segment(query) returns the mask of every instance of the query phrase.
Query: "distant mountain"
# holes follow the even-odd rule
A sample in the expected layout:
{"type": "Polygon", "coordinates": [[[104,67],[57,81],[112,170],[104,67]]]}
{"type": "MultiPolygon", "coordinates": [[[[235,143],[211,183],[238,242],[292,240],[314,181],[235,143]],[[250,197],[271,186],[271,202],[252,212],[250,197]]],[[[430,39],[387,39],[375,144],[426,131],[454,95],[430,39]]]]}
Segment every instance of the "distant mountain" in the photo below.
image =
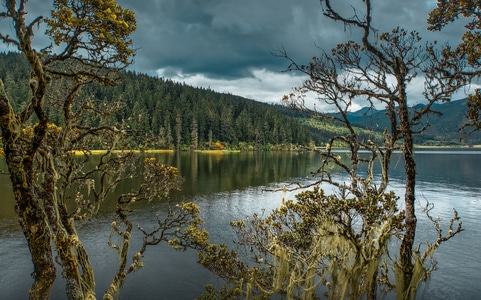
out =
{"type": "Polygon", "coordinates": [[[354,112],[349,113],[348,118],[350,121],[354,123],[361,122],[363,119],[368,118],[378,113],[378,112],[379,111],[372,107],[364,107],[359,110],[354,112]]]}
{"type": "MultiPolygon", "coordinates": [[[[415,143],[423,145],[460,145],[481,144],[481,132],[473,132],[469,128],[463,129],[463,125],[467,123],[467,114],[466,99],[462,99],[439,104],[434,104],[431,109],[436,112],[427,116],[422,119],[418,129],[422,128],[423,125],[428,127],[422,134],[415,136],[415,143]]],[[[382,131],[389,126],[385,110],[378,110],[366,108],[360,110],[355,112],[349,113],[348,117],[351,122],[357,126],[370,130],[378,131],[382,131]]],[[[412,112],[422,109],[425,105],[419,104],[411,108],[412,112]]]]}

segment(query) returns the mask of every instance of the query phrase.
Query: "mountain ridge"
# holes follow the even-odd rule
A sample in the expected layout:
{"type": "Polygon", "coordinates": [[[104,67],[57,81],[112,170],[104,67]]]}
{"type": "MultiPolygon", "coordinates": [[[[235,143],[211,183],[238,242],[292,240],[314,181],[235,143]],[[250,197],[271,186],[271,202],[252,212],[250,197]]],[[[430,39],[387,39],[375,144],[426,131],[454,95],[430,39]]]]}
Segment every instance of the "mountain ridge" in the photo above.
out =
{"type": "MultiPolygon", "coordinates": [[[[415,142],[420,145],[445,146],[466,145],[481,144],[481,132],[476,131],[464,126],[468,123],[467,114],[466,98],[441,103],[436,103],[430,108],[437,113],[432,113],[422,118],[419,125],[414,128],[419,129],[426,125],[426,129],[415,137],[415,142]]],[[[356,126],[375,131],[380,132],[389,127],[389,122],[386,114],[386,110],[369,109],[369,107],[364,107],[359,110],[354,112],[348,113],[348,119],[356,126]]],[[[421,109],[426,105],[418,104],[410,108],[411,112],[421,109]]]]}

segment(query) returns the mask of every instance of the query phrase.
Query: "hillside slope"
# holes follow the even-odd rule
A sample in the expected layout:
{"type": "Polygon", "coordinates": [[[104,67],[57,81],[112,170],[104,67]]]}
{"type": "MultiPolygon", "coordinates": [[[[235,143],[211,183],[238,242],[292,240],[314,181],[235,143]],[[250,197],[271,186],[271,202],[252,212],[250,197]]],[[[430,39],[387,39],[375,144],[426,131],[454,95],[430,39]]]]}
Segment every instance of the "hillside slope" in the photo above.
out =
{"type": "MultiPolygon", "coordinates": [[[[119,99],[125,105],[124,109],[115,114],[112,121],[126,122],[133,131],[152,137],[150,145],[132,145],[132,147],[143,146],[161,148],[210,148],[216,146],[260,148],[287,147],[291,145],[308,145],[315,138],[307,127],[301,124],[298,119],[287,116],[271,105],[229,94],[216,92],[209,89],[195,88],[184,84],[133,72],[123,72],[121,81],[117,86],[106,88],[95,85],[85,86],[80,97],[90,97],[94,99],[112,101],[119,99]]],[[[22,107],[22,100],[29,97],[28,79],[30,71],[24,59],[20,54],[10,52],[0,54],[0,77],[5,84],[5,88],[12,101],[12,107],[17,108],[22,107]]],[[[61,127],[61,109],[49,109],[50,120],[61,127]]],[[[95,125],[100,120],[93,118],[85,121],[95,125]]]]}
{"type": "MultiPolygon", "coordinates": [[[[220,142],[224,146],[235,148],[275,149],[295,145],[307,145],[313,142],[318,145],[324,145],[331,137],[346,131],[340,124],[310,119],[308,114],[291,110],[281,105],[268,104],[225,93],[219,93],[209,89],[197,88],[169,80],[132,72],[124,72],[120,83],[117,87],[105,88],[96,85],[86,86],[81,96],[110,101],[121,99],[125,106],[123,110],[111,117],[116,121],[126,122],[132,130],[151,137],[149,145],[132,144],[132,148],[141,146],[161,148],[211,148],[220,142]]],[[[434,109],[442,115],[433,114],[421,120],[424,125],[429,125],[426,131],[416,137],[416,143],[423,145],[460,145],[481,144],[481,132],[460,131],[466,120],[466,99],[435,105],[434,109]]],[[[19,53],[0,53],[0,76],[8,94],[13,101],[12,106],[16,109],[22,106],[23,99],[28,99],[29,95],[28,79],[30,71],[25,60],[19,53]]],[[[382,139],[381,133],[388,125],[385,111],[368,108],[364,108],[348,115],[352,123],[363,129],[360,134],[367,139],[375,140],[382,139]]],[[[49,111],[52,122],[62,125],[58,109],[49,111]]],[[[94,118],[85,122],[100,122],[94,118]]]]}

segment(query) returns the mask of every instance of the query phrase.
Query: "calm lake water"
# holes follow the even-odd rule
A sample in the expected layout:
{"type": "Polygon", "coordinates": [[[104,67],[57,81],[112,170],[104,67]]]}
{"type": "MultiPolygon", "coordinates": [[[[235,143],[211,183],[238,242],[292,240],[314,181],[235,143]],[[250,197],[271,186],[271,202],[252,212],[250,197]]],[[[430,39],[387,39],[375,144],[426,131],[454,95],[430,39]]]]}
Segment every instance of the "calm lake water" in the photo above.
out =
{"type": "MultiPolygon", "coordinates": [[[[309,174],[320,166],[320,158],[315,153],[298,153],[276,152],[272,153],[236,153],[214,154],[188,153],[155,155],[160,160],[178,167],[185,180],[182,192],[176,192],[168,202],[193,201],[200,206],[207,230],[211,233],[212,242],[231,242],[236,238],[228,225],[231,220],[238,220],[264,209],[268,211],[280,205],[281,194],[265,191],[292,182],[308,182],[312,180],[309,174]]],[[[418,299],[481,299],[481,151],[416,151],[418,172],[417,198],[421,207],[428,200],[436,205],[431,215],[442,217],[447,224],[454,206],[461,217],[465,231],[441,246],[435,255],[439,269],[434,272],[429,283],[424,286],[418,295],[418,299]]],[[[175,252],[165,245],[148,249],[144,261],[146,266],[129,278],[121,292],[120,299],[192,299],[201,294],[205,284],[217,282],[215,277],[196,263],[197,257],[193,251],[175,252]]],[[[27,292],[32,282],[31,276],[32,267],[26,243],[13,214],[13,199],[8,176],[0,175],[0,182],[0,299],[28,299],[27,292]]],[[[111,280],[117,260],[116,254],[107,244],[112,216],[107,206],[99,214],[88,222],[80,224],[79,234],[89,251],[96,273],[98,297],[102,295],[111,280]]],[[[165,211],[166,201],[138,207],[135,222],[141,224],[152,224],[156,214],[165,211]]],[[[402,197],[403,183],[403,168],[401,156],[393,158],[394,166],[391,172],[391,188],[402,197]]],[[[419,242],[428,241],[434,237],[435,233],[431,225],[419,211],[419,225],[417,235],[419,242]]],[[[64,284],[59,274],[51,299],[65,299],[64,284]]],[[[293,199],[295,193],[288,193],[287,197],[293,199]]],[[[133,250],[139,241],[133,240],[133,250]]]]}

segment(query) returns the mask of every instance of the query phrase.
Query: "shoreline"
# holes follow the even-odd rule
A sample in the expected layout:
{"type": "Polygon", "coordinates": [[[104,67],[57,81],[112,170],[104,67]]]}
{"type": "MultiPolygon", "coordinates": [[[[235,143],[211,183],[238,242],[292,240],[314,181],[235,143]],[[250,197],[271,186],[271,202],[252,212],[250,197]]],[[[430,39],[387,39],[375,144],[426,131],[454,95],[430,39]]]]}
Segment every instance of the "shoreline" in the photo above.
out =
{"type": "MultiPolygon", "coordinates": [[[[427,145],[415,145],[414,149],[470,149],[481,149],[481,145],[460,146],[456,145],[433,146],[427,145]]],[[[166,149],[159,149],[139,150],[137,149],[133,150],[111,150],[112,153],[132,152],[135,153],[173,153],[178,150],[166,149]]],[[[252,150],[246,151],[236,149],[231,150],[191,150],[196,153],[215,154],[236,153],[243,152],[252,152],[252,150]]],[[[109,150],[90,150],[86,151],[80,150],[74,150],[75,155],[83,155],[85,151],[95,155],[104,154],[109,150]]],[[[341,147],[333,147],[332,150],[348,150],[348,149],[341,147]]],[[[300,151],[298,150],[266,150],[269,151],[300,151]]],[[[189,151],[180,150],[180,152],[187,152],[189,151]]],[[[319,147],[316,149],[321,149],[325,147],[319,147]]],[[[307,150],[301,150],[306,151],[307,150]]]]}

